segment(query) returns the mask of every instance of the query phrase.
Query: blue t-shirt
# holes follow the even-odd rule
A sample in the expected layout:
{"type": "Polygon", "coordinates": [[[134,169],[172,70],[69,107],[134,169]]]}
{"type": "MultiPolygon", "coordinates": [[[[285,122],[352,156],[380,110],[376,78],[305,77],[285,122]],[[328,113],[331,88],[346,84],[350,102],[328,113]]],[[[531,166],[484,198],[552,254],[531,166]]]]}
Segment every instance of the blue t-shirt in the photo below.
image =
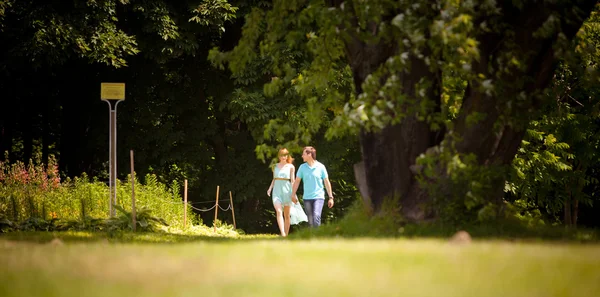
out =
{"type": "Polygon", "coordinates": [[[301,179],[303,183],[303,187],[304,191],[303,199],[308,200],[321,199],[325,199],[324,179],[329,177],[326,168],[321,162],[315,161],[312,167],[305,163],[301,164],[299,168],[297,173],[297,177],[301,179]]]}

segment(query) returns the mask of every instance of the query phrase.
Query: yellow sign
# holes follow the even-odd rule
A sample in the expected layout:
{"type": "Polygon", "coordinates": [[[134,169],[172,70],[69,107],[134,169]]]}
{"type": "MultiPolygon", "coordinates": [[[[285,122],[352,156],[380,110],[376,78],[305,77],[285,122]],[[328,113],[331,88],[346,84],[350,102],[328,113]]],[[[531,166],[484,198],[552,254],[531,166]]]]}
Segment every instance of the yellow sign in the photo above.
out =
{"type": "Polygon", "coordinates": [[[125,100],[125,83],[101,83],[101,99],[103,100],[107,99],[120,100],[125,100]]]}

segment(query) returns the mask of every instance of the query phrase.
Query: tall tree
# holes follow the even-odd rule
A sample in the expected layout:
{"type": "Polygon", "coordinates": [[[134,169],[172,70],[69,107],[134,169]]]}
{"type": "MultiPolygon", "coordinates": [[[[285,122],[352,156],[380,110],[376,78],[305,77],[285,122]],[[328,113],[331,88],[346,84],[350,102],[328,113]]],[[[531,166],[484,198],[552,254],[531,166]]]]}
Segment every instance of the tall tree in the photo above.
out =
{"type": "MultiPolygon", "coordinates": [[[[265,60],[274,79],[264,87],[267,93],[280,94],[291,89],[308,104],[301,118],[309,120],[294,128],[291,137],[296,144],[310,139],[308,135],[322,129],[327,106],[338,116],[329,129],[329,136],[339,135],[342,130],[361,133],[359,137],[363,161],[355,166],[362,195],[374,211],[380,211],[386,199],[398,199],[403,217],[411,221],[421,221],[491,204],[499,206],[502,200],[505,180],[529,122],[545,102],[545,91],[551,81],[558,57],[570,53],[570,43],[598,1],[457,1],[453,0],[427,1],[333,1],[300,0],[296,1],[274,1],[271,9],[255,9],[247,16],[242,39],[235,49],[225,52],[212,51],[211,60],[217,64],[226,63],[235,76],[242,73],[256,60],[265,60]],[[449,75],[466,79],[467,84],[455,118],[449,119],[447,102],[442,101],[444,78],[449,75]],[[329,86],[350,70],[353,87],[340,90],[329,86]]],[[[291,129],[279,129],[280,134],[289,133],[291,129]]]]}

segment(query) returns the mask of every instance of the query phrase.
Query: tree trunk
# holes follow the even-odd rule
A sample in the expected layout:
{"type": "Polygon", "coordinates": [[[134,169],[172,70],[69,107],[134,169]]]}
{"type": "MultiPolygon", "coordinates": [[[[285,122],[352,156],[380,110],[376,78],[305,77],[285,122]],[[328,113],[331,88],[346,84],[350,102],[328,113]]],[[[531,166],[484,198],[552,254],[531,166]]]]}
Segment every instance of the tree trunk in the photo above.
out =
{"type": "Polygon", "coordinates": [[[416,158],[428,148],[439,144],[441,133],[431,131],[427,122],[417,120],[413,115],[403,120],[401,124],[387,127],[380,132],[373,133],[363,132],[360,136],[360,142],[363,159],[363,167],[365,181],[359,183],[363,188],[360,192],[370,198],[370,204],[375,212],[380,210],[386,198],[398,199],[401,206],[401,212],[407,220],[423,220],[429,216],[421,205],[430,202],[424,191],[419,187],[411,170],[411,166],[415,163],[416,158]]]}
{"type": "Polygon", "coordinates": [[[577,226],[577,222],[579,206],[578,199],[572,195],[570,195],[566,200],[564,204],[564,220],[563,224],[566,226],[572,227],[576,227],[577,226]]]}
{"type": "Polygon", "coordinates": [[[573,204],[573,209],[571,221],[572,222],[572,226],[575,227],[577,226],[578,212],[579,208],[579,204],[577,199],[574,199],[573,204]]]}
{"type": "MultiPolygon", "coordinates": [[[[571,202],[572,198],[569,190],[568,189],[569,194],[569,196],[565,199],[564,206],[564,225],[567,226],[571,226],[572,224],[572,217],[571,202]]],[[[567,187],[568,188],[568,184],[567,187]]]]}
{"type": "MultiPolygon", "coordinates": [[[[380,131],[362,131],[360,135],[360,144],[363,161],[354,166],[358,186],[367,207],[375,212],[379,212],[387,198],[397,199],[401,205],[401,211],[406,218],[413,220],[420,220],[426,217],[424,210],[420,205],[429,201],[420,188],[411,172],[411,168],[417,156],[422,153],[428,148],[439,144],[443,133],[431,131],[429,122],[419,120],[415,114],[407,116],[401,123],[385,127],[380,131]]],[[[346,42],[346,54],[353,73],[354,83],[357,95],[362,94],[362,84],[368,75],[375,71],[392,56],[397,55],[397,46],[394,42],[373,44],[364,43],[351,33],[352,38],[346,42]]],[[[419,59],[412,54],[409,59],[412,71],[407,74],[403,72],[394,74],[400,78],[404,93],[410,96],[418,107],[423,98],[412,98],[416,93],[415,86],[422,78],[433,83],[432,87],[427,90],[426,98],[435,98],[435,111],[439,112],[440,106],[438,73],[433,73],[423,59],[419,59]]],[[[377,24],[371,24],[368,29],[375,35],[378,29],[377,24]]],[[[390,14],[389,19],[393,18],[396,14],[390,14]]],[[[424,55],[430,54],[426,48],[424,55]]],[[[401,109],[407,109],[409,106],[402,106],[401,109]]]]}

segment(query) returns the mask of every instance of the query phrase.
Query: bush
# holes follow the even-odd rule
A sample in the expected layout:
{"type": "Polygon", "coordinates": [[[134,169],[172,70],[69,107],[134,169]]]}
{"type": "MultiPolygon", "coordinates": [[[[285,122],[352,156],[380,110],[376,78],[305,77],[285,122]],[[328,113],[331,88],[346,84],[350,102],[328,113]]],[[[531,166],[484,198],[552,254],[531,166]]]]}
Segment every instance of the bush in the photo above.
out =
{"type": "MultiPolygon", "coordinates": [[[[143,207],[139,209],[136,206],[136,230],[150,232],[159,230],[159,225],[168,226],[167,222],[163,219],[151,215],[151,210],[146,207],[143,207]]],[[[117,205],[116,208],[120,214],[111,218],[106,221],[107,229],[108,231],[125,230],[133,230],[133,217],[132,212],[129,212],[117,205]]]]}
{"type": "MultiPolygon", "coordinates": [[[[56,158],[50,157],[47,166],[42,165],[39,158],[26,165],[19,161],[11,163],[0,161],[0,231],[25,228],[27,230],[66,229],[101,229],[104,219],[109,218],[109,189],[107,185],[96,178],[91,179],[86,175],[62,181],[59,176],[56,158]]],[[[178,183],[174,182],[169,186],[159,182],[155,175],[146,175],[144,185],[136,179],[135,184],[136,209],[141,212],[138,216],[148,214],[151,208],[153,215],[174,228],[183,228],[183,204],[179,192],[180,188],[178,183]]],[[[122,212],[131,213],[131,180],[128,176],[127,182],[117,181],[117,204],[122,212]]],[[[188,205],[187,225],[191,226],[199,221],[188,205]]],[[[150,216],[142,217],[140,224],[149,223],[150,216]]],[[[145,225],[142,229],[149,227],[145,225]]]]}

